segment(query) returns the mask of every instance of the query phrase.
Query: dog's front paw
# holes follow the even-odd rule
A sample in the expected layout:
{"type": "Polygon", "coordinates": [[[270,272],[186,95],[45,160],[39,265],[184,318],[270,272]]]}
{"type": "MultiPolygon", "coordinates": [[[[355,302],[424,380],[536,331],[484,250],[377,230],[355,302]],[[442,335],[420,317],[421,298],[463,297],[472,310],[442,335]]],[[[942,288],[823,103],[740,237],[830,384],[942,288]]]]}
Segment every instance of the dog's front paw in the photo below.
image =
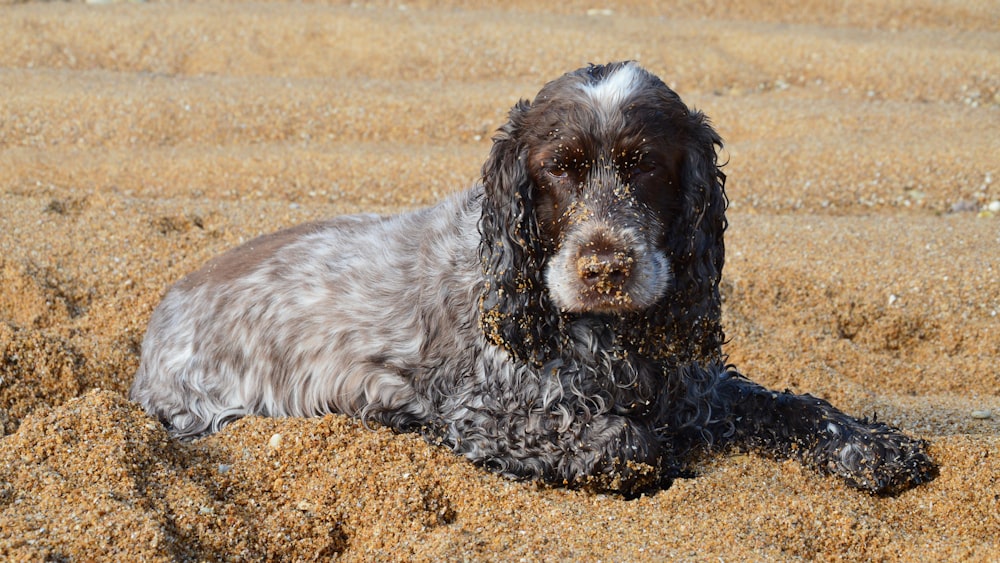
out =
{"type": "Polygon", "coordinates": [[[826,428],[825,447],[820,449],[826,453],[825,466],[831,473],[841,476],[852,486],[875,494],[890,496],[934,479],[937,475],[937,467],[928,454],[926,441],[909,437],[898,430],[882,423],[863,421],[853,428],[831,421],[826,428]]]}

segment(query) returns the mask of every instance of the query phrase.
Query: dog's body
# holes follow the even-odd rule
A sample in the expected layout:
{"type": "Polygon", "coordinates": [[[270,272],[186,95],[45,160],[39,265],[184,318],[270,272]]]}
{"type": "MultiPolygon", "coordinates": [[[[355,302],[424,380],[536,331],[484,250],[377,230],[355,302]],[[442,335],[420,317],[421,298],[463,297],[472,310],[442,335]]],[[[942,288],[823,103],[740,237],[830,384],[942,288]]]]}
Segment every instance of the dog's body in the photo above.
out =
{"type": "Polygon", "coordinates": [[[243,415],[310,416],[337,411],[405,430],[419,430],[473,460],[508,475],[574,485],[588,483],[633,493],[668,477],[700,446],[735,445],[798,458],[872,492],[891,493],[932,478],[935,470],[921,443],[883,424],[855,420],[817,398],[767,391],[725,367],[718,286],[724,258],[725,198],[714,152],[721,141],[700,113],[692,112],[658,79],[630,62],[580,69],[545,86],[533,104],[520,102],[496,137],[479,186],[428,209],[394,217],[354,216],[298,227],[257,239],[212,261],[171,288],[151,320],[131,396],[183,438],[206,434],[243,415]]]}

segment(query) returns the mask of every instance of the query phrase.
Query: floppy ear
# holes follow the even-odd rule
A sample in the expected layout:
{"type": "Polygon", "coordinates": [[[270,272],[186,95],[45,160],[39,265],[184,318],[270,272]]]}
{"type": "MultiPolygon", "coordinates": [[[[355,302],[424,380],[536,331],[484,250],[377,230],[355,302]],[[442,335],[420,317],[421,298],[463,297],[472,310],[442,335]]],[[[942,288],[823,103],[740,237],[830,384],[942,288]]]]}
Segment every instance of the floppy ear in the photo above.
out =
{"type": "Polygon", "coordinates": [[[717,148],[721,149],[723,144],[721,138],[710,125],[706,117],[701,112],[692,112],[691,117],[693,128],[692,142],[685,162],[682,180],[685,187],[685,209],[692,229],[690,249],[694,255],[709,263],[702,282],[710,281],[712,285],[717,285],[724,265],[724,244],[723,235],[727,225],[725,214],[728,202],[724,189],[725,177],[717,163],[717,148]]]}
{"type": "Polygon", "coordinates": [[[728,202],[724,189],[725,177],[717,162],[717,148],[722,148],[722,141],[701,112],[689,111],[686,116],[687,123],[686,154],[683,160],[680,175],[683,196],[681,220],[674,224],[669,242],[676,283],[676,296],[680,303],[679,311],[683,311],[695,334],[690,334],[692,345],[702,348],[700,355],[705,359],[719,359],[724,338],[721,326],[721,303],[719,285],[724,264],[724,232],[727,226],[725,213],[728,202]]]}
{"type": "Polygon", "coordinates": [[[494,144],[482,171],[484,192],[479,227],[481,237],[480,254],[485,282],[480,304],[480,325],[489,339],[523,361],[541,363],[545,355],[545,344],[554,332],[549,328],[558,323],[558,312],[549,303],[543,280],[545,256],[540,240],[534,207],[537,190],[527,170],[527,148],[522,140],[523,122],[531,103],[523,100],[512,108],[509,121],[494,136],[494,144]]]}
{"type": "Polygon", "coordinates": [[[523,119],[530,106],[528,101],[522,100],[511,109],[509,122],[499,129],[493,139],[494,144],[482,170],[484,197],[480,229],[483,236],[481,253],[488,254],[495,260],[507,254],[507,265],[522,264],[534,255],[533,243],[536,239],[537,225],[534,219],[533,209],[535,190],[527,170],[527,149],[520,137],[523,119]]]}

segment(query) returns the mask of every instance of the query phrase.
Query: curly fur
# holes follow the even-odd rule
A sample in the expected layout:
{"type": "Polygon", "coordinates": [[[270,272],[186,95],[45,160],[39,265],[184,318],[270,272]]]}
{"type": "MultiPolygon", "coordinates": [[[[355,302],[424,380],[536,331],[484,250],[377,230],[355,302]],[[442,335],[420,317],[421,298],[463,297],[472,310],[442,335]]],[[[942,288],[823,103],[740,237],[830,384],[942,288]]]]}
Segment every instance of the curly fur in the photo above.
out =
{"type": "Polygon", "coordinates": [[[582,68],[545,85],[533,102],[520,101],[496,136],[479,185],[428,209],[393,217],[353,216],[298,227],[263,237],[218,257],[174,286],[152,316],[131,395],[179,437],[203,436],[244,415],[311,416],[337,411],[408,431],[420,431],[474,461],[506,475],[574,486],[588,485],[630,493],[665,484],[695,451],[732,445],[793,457],[869,492],[892,493],[933,478],[935,470],[923,443],[883,424],[850,418],[820,399],[763,389],[725,365],[719,284],[723,267],[726,195],[715,152],[722,142],[702,113],[690,110],[664,83],[632,62],[582,68]]]}

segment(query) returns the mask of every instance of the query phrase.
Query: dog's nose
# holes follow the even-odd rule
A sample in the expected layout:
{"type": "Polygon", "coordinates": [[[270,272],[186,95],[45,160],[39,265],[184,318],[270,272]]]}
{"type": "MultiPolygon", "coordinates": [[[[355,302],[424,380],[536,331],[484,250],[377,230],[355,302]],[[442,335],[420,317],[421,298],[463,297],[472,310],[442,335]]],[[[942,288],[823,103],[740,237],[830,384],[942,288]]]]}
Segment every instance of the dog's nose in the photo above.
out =
{"type": "Polygon", "coordinates": [[[582,281],[588,286],[600,293],[609,293],[622,287],[627,281],[630,275],[634,258],[627,252],[604,249],[586,252],[577,259],[577,270],[582,281]]]}

